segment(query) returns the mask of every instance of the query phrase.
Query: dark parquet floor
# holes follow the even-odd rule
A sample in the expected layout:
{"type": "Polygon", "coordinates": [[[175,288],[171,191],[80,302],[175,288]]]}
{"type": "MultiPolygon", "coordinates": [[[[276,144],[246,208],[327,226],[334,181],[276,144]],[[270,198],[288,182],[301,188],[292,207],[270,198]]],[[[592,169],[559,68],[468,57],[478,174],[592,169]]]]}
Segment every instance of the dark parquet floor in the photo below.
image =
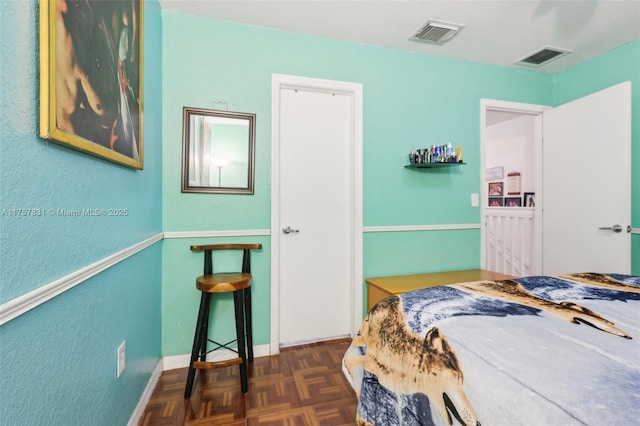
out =
{"type": "Polygon", "coordinates": [[[250,426],[276,425],[289,426],[334,426],[355,424],[356,401],[355,394],[344,376],[341,366],[342,358],[349,344],[347,339],[282,349],[280,355],[256,358],[249,366],[249,387],[247,395],[240,392],[238,365],[210,370],[199,370],[190,400],[185,400],[183,395],[187,372],[186,368],[171,370],[163,372],[140,421],[139,426],[199,425],[250,426]]]}

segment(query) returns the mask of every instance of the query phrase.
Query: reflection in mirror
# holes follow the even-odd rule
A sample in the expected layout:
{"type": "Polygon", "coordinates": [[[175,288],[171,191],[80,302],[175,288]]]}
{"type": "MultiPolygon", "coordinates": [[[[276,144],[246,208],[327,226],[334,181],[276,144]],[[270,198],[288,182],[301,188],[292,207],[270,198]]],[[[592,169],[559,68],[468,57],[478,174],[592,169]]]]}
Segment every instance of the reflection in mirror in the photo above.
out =
{"type": "Polygon", "coordinates": [[[183,107],[183,153],[182,192],[224,193],[253,194],[254,174],[255,114],[223,111],[183,107]]]}

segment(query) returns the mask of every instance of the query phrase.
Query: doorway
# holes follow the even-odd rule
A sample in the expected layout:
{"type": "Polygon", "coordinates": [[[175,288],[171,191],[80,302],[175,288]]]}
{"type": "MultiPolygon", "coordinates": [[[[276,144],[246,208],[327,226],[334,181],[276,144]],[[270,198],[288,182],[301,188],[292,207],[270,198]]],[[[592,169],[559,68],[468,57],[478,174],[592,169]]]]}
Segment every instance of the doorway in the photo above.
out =
{"type": "MultiPolygon", "coordinates": [[[[514,275],[544,274],[549,275],[574,272],[630,273],[630,268],[631,138],[631,82],[625,82],[551,109],[544,106],[485,100],[481,100],[481,192],[483,201],[481,209],[483,224],[481,228],[481,266],[489,269],[492,252],[488,214],[491,207],[487,207],[487,164],[485,156],[487,137],[487,115],[491,110],[534,115],[533,139],[534,143],[535,205],[533,211],[532,230],[520,240],[533,239],[532,248],[534,269],[529,273],[514,273],[514,275]],[[615,154],[616,162],[614,167],[604,167],[600,155],[602,151],[615,154]]],[[[512,226],[511,235],[519,233],[512,226]]],[[[508,191],[506,182],[504,192],[508,191]]]]}
{"type": "Polygon", "coordinates": [[[271,290],[271,353],[278,353],[281,347],[354,335],[362,316],[362,88],[360,84],[275,74],[272,78],[272,117],[271,290]]]}
{"type": "Polygon", "coordinates": [[[508,207],[507,199],[517,198],[507,186],[510,173],[518,173],[520,198],[526,193],[541,196],[542,154],[542,113],[550,108],[545,106],[492,100],[481,100],[481,221],[481,268],[517,276],[525,276],[539,273],[542,269],[541,260],[542,241],[540,202],[528,207],[524,201],[525,208],[508,207]],[[496,186],[496,192],[489,192],[489,186],[496,186]]]}

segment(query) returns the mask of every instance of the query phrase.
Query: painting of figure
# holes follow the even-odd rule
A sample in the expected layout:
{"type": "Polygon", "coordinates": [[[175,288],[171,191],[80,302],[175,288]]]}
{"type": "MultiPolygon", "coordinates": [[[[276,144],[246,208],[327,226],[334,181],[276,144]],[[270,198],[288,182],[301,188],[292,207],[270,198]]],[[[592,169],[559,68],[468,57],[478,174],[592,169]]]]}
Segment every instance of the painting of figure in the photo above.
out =
{"type": "Polygon", "coordinates": [[[143,163],[142,124],[142,86],[141,82],[142,56],[142,2],[138,0],[40,0],[41,104],[40,136],[125,165],[141,169],[143,163]]]}

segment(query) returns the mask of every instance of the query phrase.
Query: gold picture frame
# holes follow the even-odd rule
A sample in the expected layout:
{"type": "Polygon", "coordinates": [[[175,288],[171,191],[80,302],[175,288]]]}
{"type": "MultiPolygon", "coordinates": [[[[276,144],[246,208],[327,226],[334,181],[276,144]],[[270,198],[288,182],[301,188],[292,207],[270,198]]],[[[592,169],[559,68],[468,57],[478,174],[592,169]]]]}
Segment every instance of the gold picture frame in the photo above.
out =
{"type": "Polygon", "coordinates": [[[143,0],[40,0],[40,113],[39,136],[132,168],[143,169],[143,0]]]}

